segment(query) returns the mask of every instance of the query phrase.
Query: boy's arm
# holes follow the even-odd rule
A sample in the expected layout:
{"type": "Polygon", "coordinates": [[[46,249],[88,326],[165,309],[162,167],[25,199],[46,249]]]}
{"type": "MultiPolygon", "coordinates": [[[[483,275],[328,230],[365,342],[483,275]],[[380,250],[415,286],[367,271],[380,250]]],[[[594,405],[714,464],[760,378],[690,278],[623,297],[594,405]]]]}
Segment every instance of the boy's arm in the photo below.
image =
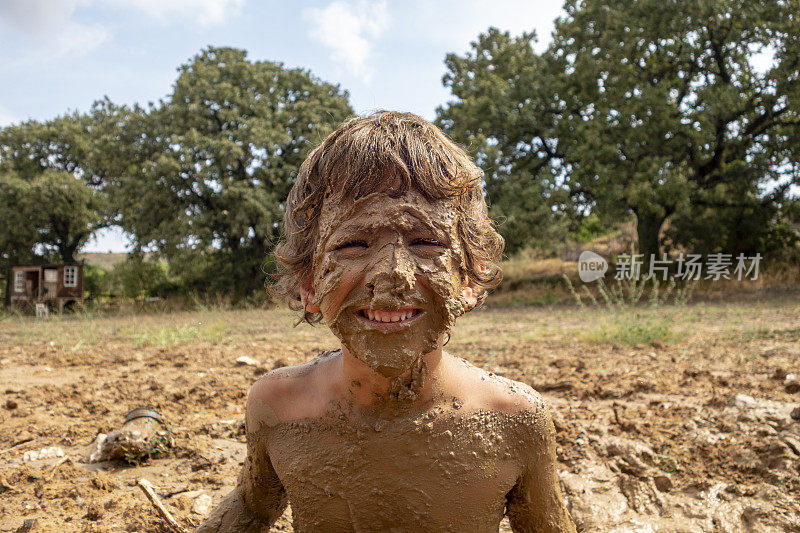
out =
{"type": "Polygon", "coordinates": [[[274,411],[263,400],[267,380],[263,379],[254,385],[248,397],[246,417],[247,455],[235,489],[226,496],[196,531],[196,533],[251,532],[269,531],[269,527],[281,516],[287,505],[287,496],[269,458],[267,444],[269,431],[278,421],[274,411]]]}
{"type": "Polygon", "coordinates": [[[534,392],[536,400],[531,410],[525,410],[517,415],[520,419],[521,442],[527,442],[526,450],[520,450],[522,461],[522,473],[516,484],[507,495],[507,514],[513,532],[575,532],[575,527],[565,506],[556,469],[555,438],[555,429],[548,408],[534,392]]]}

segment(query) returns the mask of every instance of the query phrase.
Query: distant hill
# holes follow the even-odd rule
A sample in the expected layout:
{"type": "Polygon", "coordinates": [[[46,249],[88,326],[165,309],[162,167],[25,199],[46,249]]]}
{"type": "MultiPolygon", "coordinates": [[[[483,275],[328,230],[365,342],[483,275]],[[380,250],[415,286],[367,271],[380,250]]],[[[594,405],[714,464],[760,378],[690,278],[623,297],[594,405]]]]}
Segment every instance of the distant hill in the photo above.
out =
{"type": "Polygon", "coordinates": [[[118,264],[125,261],[128,255],[127,253],[78,253],[77,258],[85,262],[86,264],[100,267],[107,270],[111,269],[118,264]]]}
{"type": "MultiPolygon", "coordinates": [[[[83,260],[86,264],[100,267],[106,270],[112,269],[118,264],[125,261],[128,257],[128,253],[78,253],[77,256],[78,260],[83,260]]],[[[156,261],[163,262],[163,259],[157,259],[153,253],[145,253],[144,256],[145,261],[156,261]]]]}

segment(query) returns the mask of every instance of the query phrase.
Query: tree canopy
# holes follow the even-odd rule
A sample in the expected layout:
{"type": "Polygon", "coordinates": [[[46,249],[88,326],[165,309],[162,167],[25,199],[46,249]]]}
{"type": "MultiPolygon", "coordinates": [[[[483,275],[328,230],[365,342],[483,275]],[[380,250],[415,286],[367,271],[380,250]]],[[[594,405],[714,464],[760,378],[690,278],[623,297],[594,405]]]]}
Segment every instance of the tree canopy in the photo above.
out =
{"type": "MultiPolygon", "coordinates": [[[[562,242],[570,230],[581,239],[635,215],[641,252],[647,257],[675,246],[698,252],[757,253],[786,248],[797,240],[800,202],[790,191],[800,184],[800,35],[797,31],[800,3],[783,1],[707,0],[687,3],[676,0],[567,0],[563,17],[556,21],[552,42],[541,54],[534,51],[535,34],[514,36],[490,27],[464,55],[448,54],[444,81],[454,99],[437,109],[437,124],[474,154],[485,175],[487,198],[511,252],[528,244],[562,242]]],[[[117,225],[133,237],[136,261],[129,266],[138,281],[149,276],[142,254],[150,251],[167,260],[186,290],[225,292],[237,300],[260,291],[273,265],[265,264],[279,235],[285,198],[308,151],[352,113],[347,92],[300,69],[288,69],[278,62],[249,60],[244,49],[207,47],[181,67],[169,96],[155,104],[126,106],[100,99],[85,113],[72,112],[46,121],[29,121],[0,129],[0,262],[7,268],[11,263],[55,258],[73,262],[77,250],[96,229],[117,225]]],[[[171,278],[160,286],[176,286],[171,278]]]]}
{"type": "Polygon", "coordinates": [[[553,42],[542,55],[532,50],[533,33],[514,38],[493,28],[479,38],[465,56],[448,55],[445,82],[457,99],[439,110],[439,121],[458,140],[476,148],[479,157],[492,161],[490,168],[542,191],[546,202],[558,212],[588,213],[593,210],[606,219],[632,213],[636,216],[640,250],[647,255],[659,252],[660,232],[668,216],[676,223],[672,236],[681,243],[699,244],[695,236],[704,229],[687,223],[702,214],[718,222],[724,219],[733,226],[714,225],[727,233],[717,243],[745,251],[754,246],[753,234],[743,229],[772,221],[784,205],[791,184],[798,184],[798,146],[800,119],[799,66],[800,38],[796,31],[800,9],[796,2],[781,2],[642,0],[623,2],[603,0],[568,0],[565,16],[556,22],[553,42]],[[772,54],[775,63],[762,69],[756,62],[760,53],[772,54]],[[568,193],[570,202],[564,205],[561,193],[568,193]]]}
{"type": "Polygon", "coordinates": [[[121,174],[118,187],[129,200],[122,212],[122,226],[132,233],[140,247],[158,250],[175,262],[184,262],[189,270],[200,268],[197,282],[220,289],[233,289],[238,298],[264,287],[263,264],[279,234],[284,200],[309,149],[352,113],[347,93],[301,69],[287,69],[277,62],[248,60],[245,51],[231,48],[207,48],[181,68],[171,95],[145,116],[139,111],[130,111],[128,137],[137,139],[139,146],[129,160],[137,162],[121,174]]]}
{"type": "Polygon", "coordinates": [[[94,135],[85,116],[75,113],[44,122],[30,121],[0,130],[0,172],[3,176],[4,196],[14,196],[8,220],[19,218],[22,227],[4,227],[0,232],[6,234],[3,238],[23,243],[18,252],[6,253],[9,257],[16,256],[20,260],[32,254],[22,252],[38,246],[41,254],[57,254],[63,261],[74,262],[76,252],[96,230],[107,225],[109,215],[105,198],[101,191],[103,178],[92,169],[90,153],[93,149],[94,135]]]}
{"type": "Polygon", "coordinates": [[[279,233],[284,200],[309,149],[352,113],[346,90],[319,80],[303,69],[289,69],[271,61],[250,61],[244,50],[208,47],[181,67],[171,94],[163,101],[146,107],[117,105],[106,98],[95,103],[87,113],[70,113],[45,122],[30,121],[0,129],[0,195],[4,201],[4,220],[20,220],[20,225],[0,229],[5,264],[56,254],[68,262],[95,229],[117,224],[133,237],[137,252],[154,251],[167,258],[189,288],[222,290],[239,298],[263,289],[266,273],[263,266],[279,233]]]}

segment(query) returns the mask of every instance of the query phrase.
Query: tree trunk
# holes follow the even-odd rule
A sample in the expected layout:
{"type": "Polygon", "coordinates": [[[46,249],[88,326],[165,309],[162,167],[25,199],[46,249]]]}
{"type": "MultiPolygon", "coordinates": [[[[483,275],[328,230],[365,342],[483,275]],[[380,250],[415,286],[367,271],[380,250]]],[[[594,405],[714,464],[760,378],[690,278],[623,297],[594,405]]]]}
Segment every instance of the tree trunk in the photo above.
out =
{"type": "Polygon", "coordinates": [[[659,234],[664,221],[666,217],[662,215],[656,215],[645,213],[637,213],[637,227],[638,245],[639,253],[643,255],[643,263],[649,265],[651,257],[660,258],[659,234]]]}
{"type": "Polygon", "coordinates": [[[60,254],[62,257],[62,261],[65,263],[76,263],[74,255],[75,248],[71,247],[64,247],[60,249],[60,254]]]}
{"type": "Polygon", "coordinates": [[[11,292],[13,287],[12,282],[12,272],[11,263],[9,263],[4,267],[5,281],[5,290],[4,294],[3,303],[6,308],[9,308],[11,304],[11,292]]]}
{"type": "Polygon", "coordinates": [[[82,239],[81,237],[77,237],[70,241],[61,241],[64,243],[59,248],[59,252],[61,256],[63,262],[68,263],[75,263],[75,253],[79,246],[82,239]]]}

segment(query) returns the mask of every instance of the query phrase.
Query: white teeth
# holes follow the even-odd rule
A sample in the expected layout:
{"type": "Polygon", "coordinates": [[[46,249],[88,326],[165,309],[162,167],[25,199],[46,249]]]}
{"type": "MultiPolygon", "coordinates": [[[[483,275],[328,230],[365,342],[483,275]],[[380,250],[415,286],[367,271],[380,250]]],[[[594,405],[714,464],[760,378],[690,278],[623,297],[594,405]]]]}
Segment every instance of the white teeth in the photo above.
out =
{"type": "Polygon", "coordinates": [[[390,323],[404,321],[414,316],[416,311],[412,310],[400,312],[380,311],[373,311],[369,309],[366,309],[361,313],[370,320],[385,323],[390,323]]]}

